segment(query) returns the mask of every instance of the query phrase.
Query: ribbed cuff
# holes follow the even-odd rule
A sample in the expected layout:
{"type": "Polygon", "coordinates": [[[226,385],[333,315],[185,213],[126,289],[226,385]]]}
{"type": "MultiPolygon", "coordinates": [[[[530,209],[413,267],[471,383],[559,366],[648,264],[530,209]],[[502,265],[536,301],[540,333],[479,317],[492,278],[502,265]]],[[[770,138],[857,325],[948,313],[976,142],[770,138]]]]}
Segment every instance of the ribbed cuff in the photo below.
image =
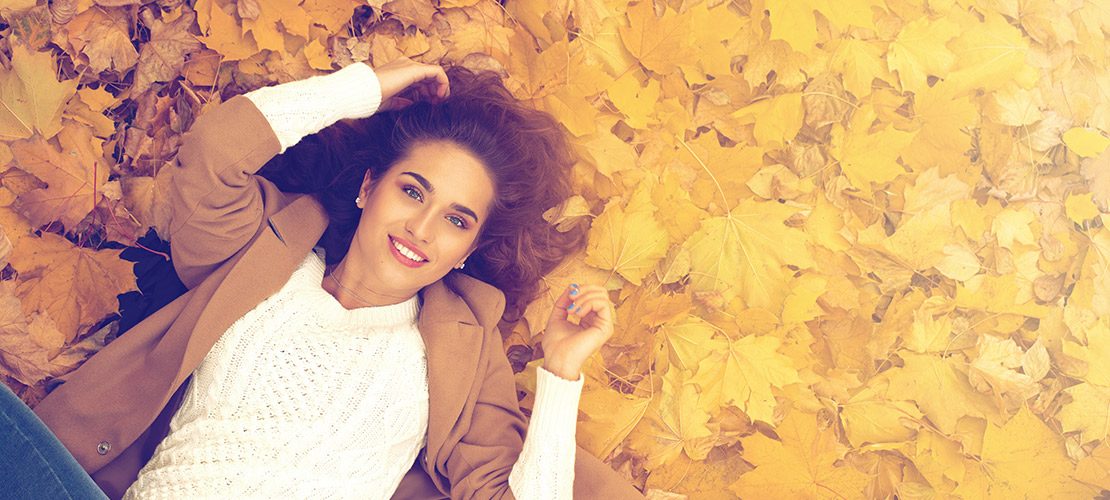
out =
{"type": "Polygon", "coordinates": [[[380,82],[371,66],[361,62],[356,62],[332,73],[260,88],[243,94],[251,100],[271,125],[281,144],[281,152],[299,142],[303,137],[316,133],[342,119],[366,118],[376,112],[382,101],[380,82]]]}
{"type": "Polygon", "coordinates": [[[535,401],[529,425],[529,432],[536,432],[542,435],[557,435],[560,439],[565,438],[573,441],[576,427],[579,402],[584,383],[584,376],[580,375],[577,381],[568,380],[558,376],[539,365],[537,371],[537,388],[535,396],[535,401]]]}

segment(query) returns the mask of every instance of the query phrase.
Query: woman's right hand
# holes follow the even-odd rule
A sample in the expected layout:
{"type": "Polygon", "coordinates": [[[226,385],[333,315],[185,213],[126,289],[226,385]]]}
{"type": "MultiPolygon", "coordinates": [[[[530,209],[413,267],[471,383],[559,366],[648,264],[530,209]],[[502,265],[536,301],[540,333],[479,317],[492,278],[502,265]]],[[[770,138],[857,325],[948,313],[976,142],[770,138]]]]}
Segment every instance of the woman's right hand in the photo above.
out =
{"type": "Polygon", "coordinates": [[[382,103],[379,107],[379,111],[389,111],[401,109],[419,100],[438,102],[447,97],[450,92],[448,78],[442,66],[419,63],[407,57],[402,57],[374,69],[381,85],[382,103]]]}

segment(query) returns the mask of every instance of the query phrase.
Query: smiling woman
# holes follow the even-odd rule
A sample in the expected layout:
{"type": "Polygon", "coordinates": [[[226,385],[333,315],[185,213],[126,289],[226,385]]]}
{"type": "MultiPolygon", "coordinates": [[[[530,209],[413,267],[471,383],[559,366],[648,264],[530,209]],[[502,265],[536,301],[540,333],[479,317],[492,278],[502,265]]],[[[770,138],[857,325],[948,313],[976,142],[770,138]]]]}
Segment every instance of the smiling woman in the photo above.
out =
{"type": "MultiPolygon", "coordinates": [[[[0,464],[0,477],[21,477],[30,485],[45,478],[74,477],[87,488],[86,472],[110,498],[272,497],[501,498],[642,497],[624,478],[575,443],[583,364],[611,337],[615,320],[607,290],[596,284],[574,284],[561,291],[542,330],[543,366],[537,367],[535,401],[530,419],[519,409],[514,375],[503,350],[498,321],[516,318],[534,295],[541,277],[584,244],[581,232],[558,232],[541,214],[570,195],[568,175],[572,163],[558,125],[548,116],[518,104],[495,76],[400,59],[375,69],[359,62],[327,75],[257,89],[228,99],[198,118],[183,137],[170,191],[172,262],[188,291],[97,352],[78,369],[50,383],[51,391],[33,410],[58,440],[36,439],[27,446],[75,458],[83,473],[64,460],[0,464]]],[[[27,456],[26,447],[0,444],[0,456],[27,456]]]]}

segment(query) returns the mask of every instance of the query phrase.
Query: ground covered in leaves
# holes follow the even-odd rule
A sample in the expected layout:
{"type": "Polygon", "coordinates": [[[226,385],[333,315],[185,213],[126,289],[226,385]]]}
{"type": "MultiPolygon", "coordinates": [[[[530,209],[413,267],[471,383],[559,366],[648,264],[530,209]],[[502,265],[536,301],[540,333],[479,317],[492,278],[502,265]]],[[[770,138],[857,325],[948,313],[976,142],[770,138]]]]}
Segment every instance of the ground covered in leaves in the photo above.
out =
{"type": "MultiPolygon", "coordinates": [[[[132,263],[117,256],[150,229],[166,236],[165,194],[181,132],[209,107],[252,88],[328,72],[358,60],[379,64],[401,55],[498,71],[517,97],[553,114],[564,126],[579,157],[576,195],[548,213],[551,224],[589,226],[589,249],[545,280],[559,292],[570,280],[606,283],[618,307],[618,332],[589,367],[580,409],[578,441],[655,497],[1088,498],[1110,490],[1110,220],[1110,57],[1110,9],[1094,0],[638,0],[438,0],[163,0],[4,0],[0,2],[0,267],[0,375],[30,403],[42,397],[42,380],[72,370],[114,336],[117,295],[137,288],[132,263]]],[[[555,292],[548,292],[504,333],[522,391],[533,392],[537,338],[555,292]]]]}

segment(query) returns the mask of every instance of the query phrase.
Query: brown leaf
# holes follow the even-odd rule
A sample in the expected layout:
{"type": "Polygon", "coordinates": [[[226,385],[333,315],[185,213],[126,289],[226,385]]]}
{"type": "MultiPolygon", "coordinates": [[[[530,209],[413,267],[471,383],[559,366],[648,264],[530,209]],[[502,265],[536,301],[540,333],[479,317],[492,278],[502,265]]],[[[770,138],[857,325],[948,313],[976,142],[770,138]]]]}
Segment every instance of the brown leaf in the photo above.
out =
{"type": "Polygon", "coordinates": [[[41,238],[28,237],[23,239],[13,253],[11,265],[21,272],[16,292],[26,314],[44,312],[57,322],[59,328],[69,342],[106,316],[119,310],[116,295],[135,289],[136,285],[131,263],[118,258],[120,250],[96,250],[76,247],[66,239],[51,233],[44,233],[41,238]]]}
{"type": "Polygon", "coordinates": [[[153,18],[149,10],[143,10],[143,22],[151,29],[151,40],[141,48],[132,95],[137,95],[147,89],[155,82],[164,82],[174,80],[180,75],[186,56],[200,49],[201,43],[187,30],[194,24],[196,13],[189,9],[176,19],[168,23],[153,18]]]}
{"type": "Polygon", "coordinates": [[[72,228],[92,210],[100,196],[96,190],[108,178],[108,168],[101,160],[100,140],[93,137],[90,128],[69,121],[58,135],[59,148],[55,146],[53,140],[49,142],[38,137],[13,143],[12,148],[16,162],[20,169],[32,174],[46,183],[48,187],[31,191],[20,196],[17,202],[18,209],[37,227],[58,219],[68,228],[72,228]]]}

